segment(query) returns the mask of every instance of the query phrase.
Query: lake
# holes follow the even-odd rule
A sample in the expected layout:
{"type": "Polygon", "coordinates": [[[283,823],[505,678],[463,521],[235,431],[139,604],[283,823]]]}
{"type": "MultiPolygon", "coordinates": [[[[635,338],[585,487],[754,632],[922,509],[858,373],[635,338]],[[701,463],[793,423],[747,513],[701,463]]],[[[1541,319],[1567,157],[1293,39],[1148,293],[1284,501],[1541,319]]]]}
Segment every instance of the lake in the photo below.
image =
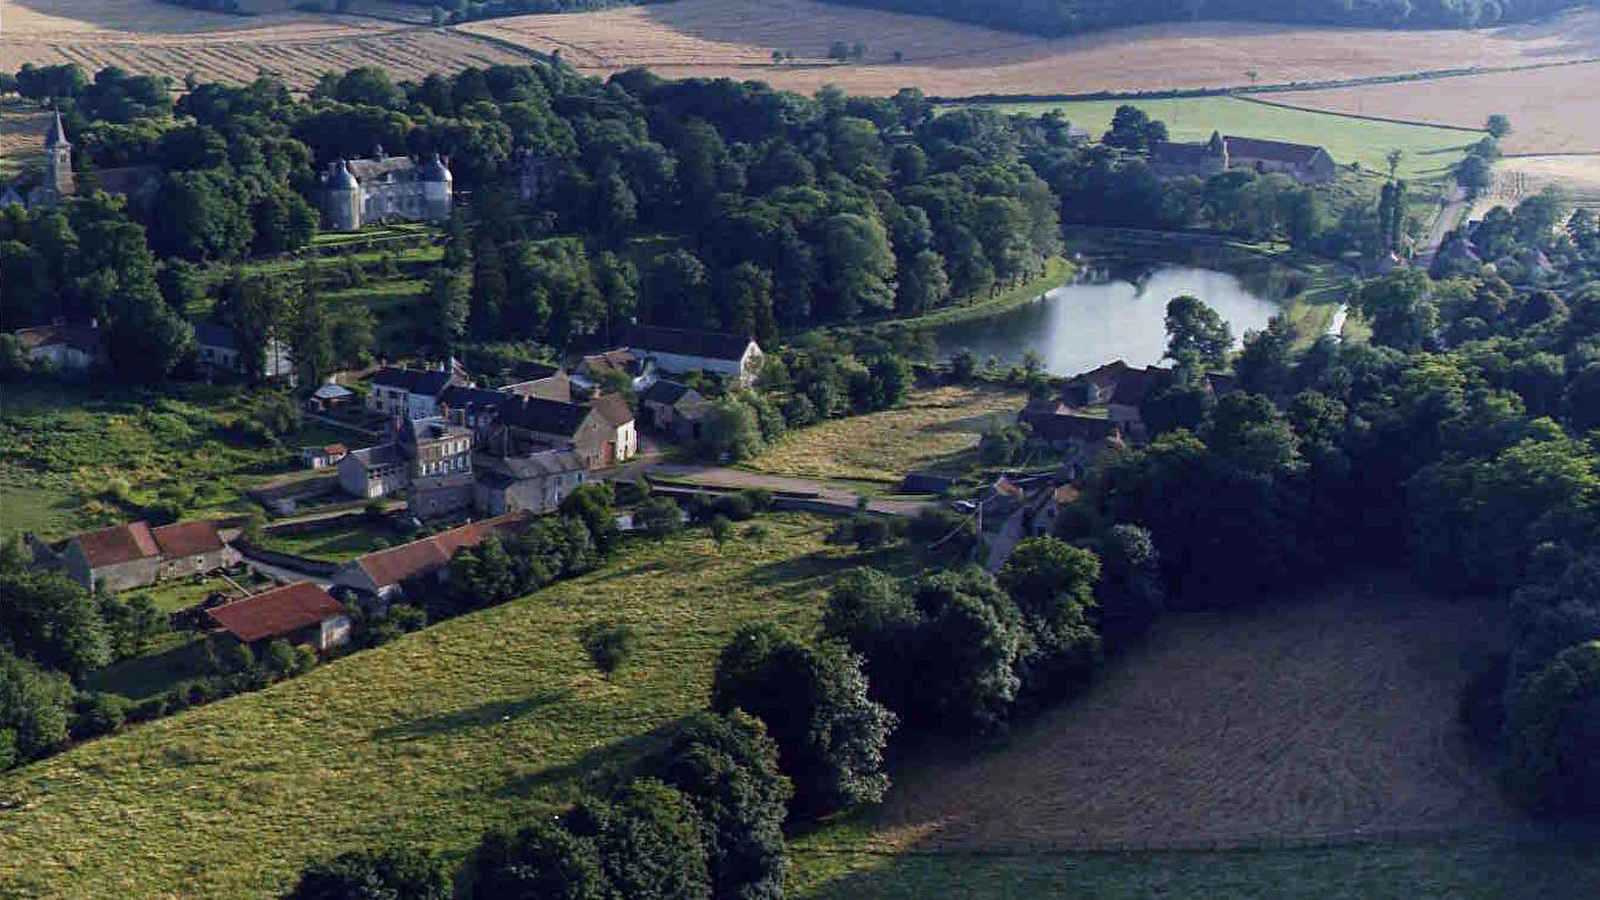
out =
{"type": "Polygon", "coordinates": [[[963,346],[973,351],[980,363],[992,356],[1007,365],[1019,363],[1029,349],[1039,352],[1049,373],[1072,375],[1120,358],[1136,368],[1160,362],[1166,348],[1165,306],[1172,297],[1187,293],[1201,299],[1230,324],[1237,343],[1245,331],[1261,329],[1280,307],[1276,302],[1247,288],[1236,275],[1210,269],[1163,264],[1140,273],[1103,269],[1089,278],[1048,291],[1043,300],[993,318],[948,326],[936,335],[941,359],[963,346]]]}

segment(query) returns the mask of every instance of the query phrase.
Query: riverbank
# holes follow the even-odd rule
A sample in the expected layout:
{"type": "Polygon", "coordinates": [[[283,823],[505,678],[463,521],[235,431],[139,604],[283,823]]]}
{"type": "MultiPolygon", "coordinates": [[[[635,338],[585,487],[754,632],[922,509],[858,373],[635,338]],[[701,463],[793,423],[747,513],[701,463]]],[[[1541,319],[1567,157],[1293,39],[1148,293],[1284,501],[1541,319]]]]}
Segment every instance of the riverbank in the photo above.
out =
{"type": "Polygon", "coordinates": [[[830,326],[809,330],[831,336],[858,335],[871,332],[883,333],[901,330],[934,329],[1001,316],[1038,300],[1045,292],[1070,282],[1078,268],[1064,257],[1053,257],[1046,262],[1044,272],[1035,278],[985,299],[955,306],[944,307],[919,316],[878,321],[856,325],[830,326]]]}

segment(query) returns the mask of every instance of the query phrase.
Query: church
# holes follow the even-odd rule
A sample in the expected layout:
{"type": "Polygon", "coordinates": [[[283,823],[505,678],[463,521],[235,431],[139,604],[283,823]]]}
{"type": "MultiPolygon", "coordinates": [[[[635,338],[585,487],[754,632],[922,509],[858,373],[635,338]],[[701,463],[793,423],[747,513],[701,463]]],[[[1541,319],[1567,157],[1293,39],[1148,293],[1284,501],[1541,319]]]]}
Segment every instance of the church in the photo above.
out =
{"type": "MultiPolygon", "coordinates": [[[[73,195],[78,187],[78,178],[72,167],[72,145],[67,137],[61,115],[57,112],[53,118],[50,130],[45,139],[45,166],[42,175],[35,173],[23,176],[8,184],[0,195],[0,207],[15,205],[30,208],[52,206],[73,195]]],[[[129,166],[94,170],[94,178],[102,189],[109,193],[127,196],[133,204],[142,203],[152,198],[157,187],[154,169],[146,166],[129,166]]]]}
{"type": "Polygon", "coordinates": [[[1321,183],[1333,180],[1337,174],[1337,165],[1323,147],[1268,140],[1221,135],[1214,131],[1209,140],[1203,143],[1156,142],[1150,148],[1150,167],[1162,177],[1192,176],[1206,178],[1230,170],[1250,170],[1259,174],[1274,173],[1284,174],[1302,183],[1321,183]]]}

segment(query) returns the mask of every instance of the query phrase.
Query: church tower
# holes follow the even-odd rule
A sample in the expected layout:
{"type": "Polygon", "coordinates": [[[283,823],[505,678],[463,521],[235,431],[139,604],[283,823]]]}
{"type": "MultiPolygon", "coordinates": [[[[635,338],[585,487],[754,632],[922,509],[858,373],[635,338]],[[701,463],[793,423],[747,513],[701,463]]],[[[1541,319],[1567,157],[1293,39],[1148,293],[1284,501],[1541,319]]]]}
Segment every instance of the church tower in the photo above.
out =
{"type": "Polygon", "coordinates": [[[54,116],[51,130],[46,139],[46,167],[44,181],[40,188],[50,203],[72,195],[75,190],[75,181],[72,168],[71,145],[66,136],[62,119],[58,110],[54,116]]]}

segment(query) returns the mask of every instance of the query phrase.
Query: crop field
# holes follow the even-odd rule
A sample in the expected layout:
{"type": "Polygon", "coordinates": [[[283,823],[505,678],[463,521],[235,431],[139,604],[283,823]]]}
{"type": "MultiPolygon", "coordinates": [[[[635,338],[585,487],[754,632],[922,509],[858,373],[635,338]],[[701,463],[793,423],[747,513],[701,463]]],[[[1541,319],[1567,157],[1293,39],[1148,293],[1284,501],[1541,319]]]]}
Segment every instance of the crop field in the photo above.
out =
{"type": "Polygon", "coordinates": [[[1022,392],[983,387],[955,386],[913,391],[905,407],[829,421],[791,433],[745,466],[756,471],[777,474],[897,483],[908,471],[957,467],[975,461],[974,451],[982,433],[997,421],[1012,420],[1027,398],[1022,392]]]}
{"type": "Polygon", "coordinates": [[[1536,154],[1571,152],[1600,153],[1600,74],[1600,61],[1526,71],[1466,76],[1402,84],[1388,84],[1280,94],[1271,98],[1305,108],[1480,128],[1489,114],[1507,114],[1515,131],[1501,143],[1505,152],[1536,154]]]}
{"type": "Polygon", "coordinates": [[[462,30],[509,40],[546,53],[559,48],[565,61],[586,73],[602,74],[634,66],[648,66],[664,77],[705,76],[757,79],[806,93],[832,83],[854,93],[886,95],[911,84],[940,97],[1014,93],[1047,94],[1234,86],[1396,75],[1435,70],[1539,64],[1600,55],[1600,13],[1581,12],[1538,23],[1472,31],[1396,31],[1210,22],[1142,26],[1058,39],[1032,37],[930,18],[828,5],[807,0],[680,0],[580,14],[544,14],[486,20],[462,26],[462,30]],[[869,50],[862,62],[842,66],[825,59],[832,41],[865,41],[869,50]],[[795,62],[773,66],[773,50],[794,51],[795,62]]]}
{"type": "Polygon", "coordinates": [[[1552,186],[1564,190],[1574,205],[1600,211],[1600,153],[1587,155],[1557,155],[1502,158],[1496,162],[1492,172],[1493,184],[1475,205],[1469,216],[1480,217],[1495,205],[1513,206],[1521,200],[1552,186]]]}
{"type": "MultiPolygon", "coordinates": [[[[526,820],[569,798],[576,782],[606,761],[638,750],[657,730],[705,704],[715,657],[734,628],[747,621],[776,620],[810,630],[830,579],[858,558],[822,543],[832,522],[802,515],[773,515],[766,539],[739,538],[721,551],[703,529],[659,543],[629,543],[602,570],[501,606],[445,622],[267,689],[182,713],[0,775],[0,797],[19,804],[0,812],[0,880],[11,896],[93,900],[114,896],[249,899],[277,896],[308,857],[399,840],[461,853],[488,829],[526,820]],[[626,620],[640,636],[635,656],[608,681],[593,670],[574,635],[580,626],[602,618],[626,620]]],[[[895,568],[898,556],[873,562],[895,568]]]]}
{"type": "Polygon", "coordinates": [[[112,64],[134,73],[167,75],[179,80],[192,73],[203,80],[249,81],[263,71],[279,74],[293,85],[308,86],[320,73],[367,65],[383,67],[397,78],[418,78],[433,71],[454,71],[470,66],[526,63],[528,55],[462,34],[371,19],[285,12],[292,4],[258,0],[256,5],[268,15],[238,16],[200,11],[147,0],[6,0],[0,7],[7,38],[0,45],[0,68],[13,72],[24,63],[47,64],[75,62],[91,72],[112,64]]]}
{"type": "MultiPolygon", "coordinates": [[[[1404,178],[1431,178],[1443,174],[1481,134],[1452,129],[1370,121],[1264,104],[1234,97],[1191,98],[1059,103],[996,103],[992,109],[1038,115],[1057,109],[1073,124],[1087,127],[1095,140],[1108,129],[1116,107],[1128,102],[1166,123],[1173,141],[1204,141],[1213,132],[1320,145],[1325,147],[1339,165],[1358,161],[1365,170],[1387,172],[1386,153],[1396,148],[1405,152],[1399,171],[1404,178]]],[[[1279,94],[1274,99],[1294,98],[1300,94],[1279,94]]]]}

